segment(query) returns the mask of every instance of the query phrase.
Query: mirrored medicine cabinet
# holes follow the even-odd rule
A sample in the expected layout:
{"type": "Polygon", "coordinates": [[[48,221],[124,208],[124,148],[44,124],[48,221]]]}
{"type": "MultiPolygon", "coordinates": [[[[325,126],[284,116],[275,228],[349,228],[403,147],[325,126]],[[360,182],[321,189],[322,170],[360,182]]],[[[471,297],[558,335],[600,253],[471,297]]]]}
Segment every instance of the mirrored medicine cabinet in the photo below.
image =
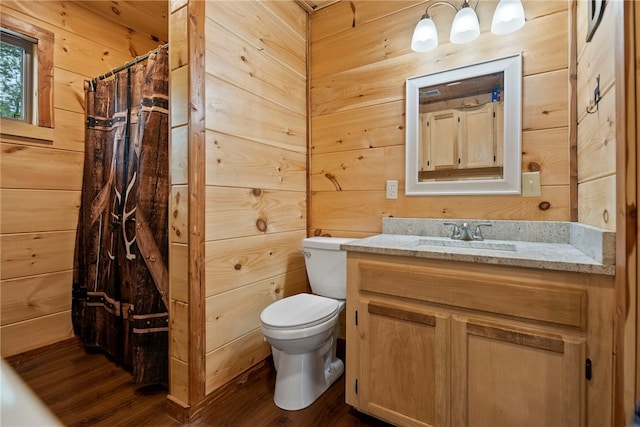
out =
{"type": "Polygon", "coordinates": [[[520,194],[521,165],[522,58],[520,54],[490,61],[407,79],[406,88],[406,195],[520,194]]]}

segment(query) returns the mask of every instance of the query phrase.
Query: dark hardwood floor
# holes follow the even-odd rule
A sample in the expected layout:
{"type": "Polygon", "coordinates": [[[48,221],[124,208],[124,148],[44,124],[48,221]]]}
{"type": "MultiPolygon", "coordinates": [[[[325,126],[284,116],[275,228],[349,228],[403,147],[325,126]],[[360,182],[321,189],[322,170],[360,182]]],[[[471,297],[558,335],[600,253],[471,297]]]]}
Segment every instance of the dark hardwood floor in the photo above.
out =
{"type": "MultiPolygon", "coordinates": [[[[86,351],[78,339],[72,339],[9,358],[6,360],[60,420],[66,426],[182,426],[165,412],[167,389],[159,386],[141,387],[133,384],[131,374],[98,351],[86,351]]],[[[221,396],[203,416],[188,425],[201,426],[253,427],[266,426],[302,426],[306,427],[325,426],[388,426],[388,424],[356,412],[344,402],[344,376],[308,408],[298,411],[285,411],[277,408],[273,402],[275,371],[270,363],[264,363],[261,367],[254,369],[243,384],[230,394],[221,396]]]]}

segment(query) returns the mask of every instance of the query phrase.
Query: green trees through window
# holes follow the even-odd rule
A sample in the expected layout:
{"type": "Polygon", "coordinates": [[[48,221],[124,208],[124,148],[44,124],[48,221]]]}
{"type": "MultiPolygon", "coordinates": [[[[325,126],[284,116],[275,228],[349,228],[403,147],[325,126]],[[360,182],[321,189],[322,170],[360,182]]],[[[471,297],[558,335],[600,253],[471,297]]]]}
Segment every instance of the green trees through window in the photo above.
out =
{"type": "Polygon", "coordinates": [[[24,98],[24,62],[25,52],[23,48],[2,40],[0,43],[0,116],[20,120],[24,120],[24,111],[25,107],[24,98]]]}
{"type": "Polygon", "coordinates": [[[14,119],[30,123],[32,122],[33,110],[36,94],[34,88],[34,78],[37,74],[34,68],[33,56],[38,40],[31,37],[3,28],[1,29],[0,48],[0,117],[14,119]]]}

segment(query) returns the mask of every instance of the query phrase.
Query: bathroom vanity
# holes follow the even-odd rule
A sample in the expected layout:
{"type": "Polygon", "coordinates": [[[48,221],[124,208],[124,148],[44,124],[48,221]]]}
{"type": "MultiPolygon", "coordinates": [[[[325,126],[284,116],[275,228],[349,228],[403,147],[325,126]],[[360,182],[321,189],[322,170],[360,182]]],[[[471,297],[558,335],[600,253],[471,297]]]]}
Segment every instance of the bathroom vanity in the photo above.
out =
{"type": "Polygon", "coordinates": [[[484,232],[487,240],[476,242],[452,241],[447,235],[450,229],[438,220],[384,219],[383,234],[342,245],[348,252],[346,402],[359,410],[398,425],[417,426],[610,426],[612,409],[614,233],[574,223],[544,223],[496,221],[484,232]]]}

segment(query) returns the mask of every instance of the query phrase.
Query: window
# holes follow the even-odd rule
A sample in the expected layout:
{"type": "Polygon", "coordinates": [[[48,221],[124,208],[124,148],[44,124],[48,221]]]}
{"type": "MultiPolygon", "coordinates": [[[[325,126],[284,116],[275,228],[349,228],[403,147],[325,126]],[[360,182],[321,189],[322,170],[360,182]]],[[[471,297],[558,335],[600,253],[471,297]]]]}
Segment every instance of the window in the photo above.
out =
{"type": "Polygon", "coordinates": [[[1,134],[12,133],[15,128],[18,132],[23,126],[46,128],[53,128],[53,58],[54,36],[52,32],[36,26],[31,23],[4,13],[0,13],[1,43],[0,74],[0,118],[3,122],[1,134]]]}
{"type": "Polygon", "coordinates": [[[34,68],[34,48],[37,44],[37,40],[14,32],[2,27],[0,37],[0,117],[9,118],[33,124],[33,107],[36,94],[33,83],[37,76],[37,72],[34,68]]]}

